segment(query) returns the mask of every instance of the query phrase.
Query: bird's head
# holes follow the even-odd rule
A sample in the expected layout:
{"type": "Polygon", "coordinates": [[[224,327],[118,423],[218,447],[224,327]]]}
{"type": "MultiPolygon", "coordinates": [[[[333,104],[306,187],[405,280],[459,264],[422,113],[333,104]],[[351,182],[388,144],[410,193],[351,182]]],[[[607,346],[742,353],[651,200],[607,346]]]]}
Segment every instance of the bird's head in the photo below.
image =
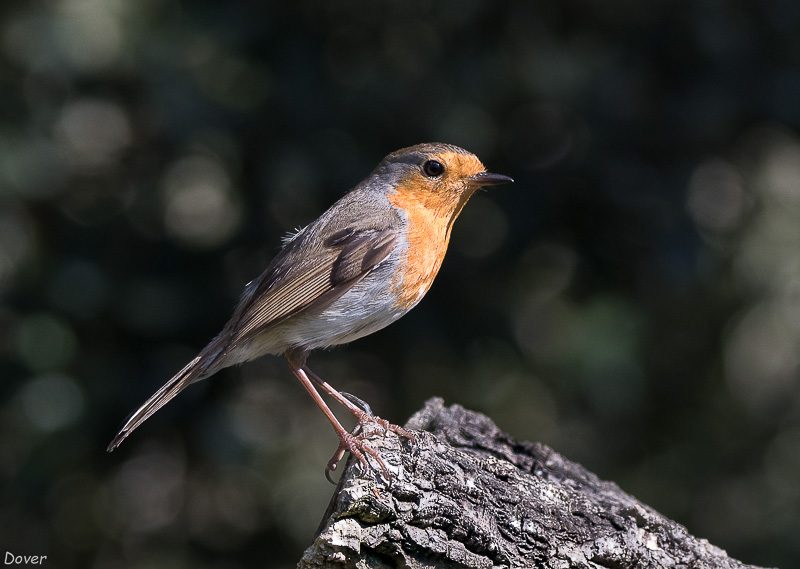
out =
{"type": "Polygon", "coordinates": [[[475,155],[459,147],[441,143],[426,143],[402,149],[388,155],[373,173],[373,179],[392,192],[403,195],[402,200],[412,200],[436,211],[437,215],[449,218],[452,222],[475,191],[482,187],[499,185],[514,182],[510,177],[489,172],[475,155]]]}

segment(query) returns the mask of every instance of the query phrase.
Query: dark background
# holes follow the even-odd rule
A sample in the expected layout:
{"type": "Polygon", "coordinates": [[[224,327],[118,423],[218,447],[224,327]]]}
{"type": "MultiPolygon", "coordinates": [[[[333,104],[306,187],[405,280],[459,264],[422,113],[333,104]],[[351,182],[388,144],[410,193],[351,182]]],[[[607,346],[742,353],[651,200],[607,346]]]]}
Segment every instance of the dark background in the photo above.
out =
{"type": "Polygon", "coordinates": [[[393,150],[427,140],[454,143],[475,152],[490,170],[515,177],[516,183],[475,196],[456,224],[448,257],[430,294],[410,315],[385,330],[350,345],[311,356],[312,367],[335,386],[363,397],[383,417],[401,423],[433,394],[488,414],[517,439],[542,441],[748,563],[787,567],[800,565],[800,94],[800,3],[789,0],[749,2],[525,1],[182,2],[166,0],[3,1],[0,15],[0,550],[48,557],[45,567],[233,568],[294,566],[311,539],[333,489],[321,473],[337,442],[332,431],[280,358],[266,358],[193,387],[148,422],[111,456],[103,451],[124,417],[188,361],[223,326],[244,284],[261,272],[287,232],[312,220],[393,150]]]}

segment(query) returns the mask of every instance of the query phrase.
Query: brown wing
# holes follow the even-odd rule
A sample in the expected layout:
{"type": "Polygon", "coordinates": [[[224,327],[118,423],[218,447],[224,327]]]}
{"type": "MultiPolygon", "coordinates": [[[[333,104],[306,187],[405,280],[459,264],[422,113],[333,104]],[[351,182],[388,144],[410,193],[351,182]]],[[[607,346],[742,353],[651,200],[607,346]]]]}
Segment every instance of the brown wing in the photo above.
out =
{"type": "Polygon", "coordinates": [[[305,309],[319,308],[331,303],[360,281],[374,268],[389,256],[397,244],[396,231],[389,229],[361,229],[345,228],[326,238],[318,248],[305,247],[305,237],[302,232],[289,242],[260,277],[248,285],[241,301],[222,334],[229,349],[305,309]]]}

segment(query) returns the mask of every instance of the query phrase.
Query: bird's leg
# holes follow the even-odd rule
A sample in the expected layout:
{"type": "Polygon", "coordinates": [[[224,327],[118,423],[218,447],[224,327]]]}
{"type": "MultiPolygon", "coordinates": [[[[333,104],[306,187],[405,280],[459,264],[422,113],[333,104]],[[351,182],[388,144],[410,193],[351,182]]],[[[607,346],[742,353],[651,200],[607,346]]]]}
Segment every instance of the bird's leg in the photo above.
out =
{"type": "MultiPolygon", "coordinates": [[[[343,458],[345,451],[349,451],[355,457],[366,467],[368,466],[364,453],[368,454],[377,460],[385,475],[389,478],[387,469],[378,452],[366,445],[361,438],[346,431],[322,398],[310,379],[304,364],[307,356],[306,352],[288,351],[285,354],[291,369],[331,423],[340,441],[339,447],[326,466],[326,476],[330,482],[329,472],[336,470],[338,462],[343,458]]],[[[320,382],[331,389],[336,395],[331,394],[338,402],[346,401],[348,409],[357,411],[360,415],[366,417],[366,414],[336,391],[314,375],[315,382],[320,382]]]]}
{"type": "Polygon", "coordinates": [[[301,369],[306,372],[307,376],[322,389],[351,412],[356,418],[361,426],[368,421],[372,421],[378,425],[383,429],[385,434],[391,431],[401,436],[410,440],[414,438],[412,434],[398,425],[393,424],[388,421],[373,414],[370,406],[359,398],[350,394],[341,393],[324,381],[306,366],[304,364],[301,369]]]}

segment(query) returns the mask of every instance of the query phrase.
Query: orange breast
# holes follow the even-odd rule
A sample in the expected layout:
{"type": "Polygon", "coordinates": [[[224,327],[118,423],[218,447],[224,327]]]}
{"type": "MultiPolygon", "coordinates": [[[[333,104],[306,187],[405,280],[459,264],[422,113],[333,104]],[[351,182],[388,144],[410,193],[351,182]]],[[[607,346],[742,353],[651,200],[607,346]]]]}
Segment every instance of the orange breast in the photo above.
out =
{"type": "Polygon", "coordinates": [[[448,245],[452,224],[460,208],[459,200],[453,200],[453,196],[442,196],[434,193],[405,190],[401,185],[396,193],[390,195],[389,199],[393,205],[405,211],[408,222],[408,247],[405,259],[405,271],[394,287],[394,291],[397,296],[397,306],[402,309],[409,309],[421,299],[431,286],[442,264],[448,245]]]}

